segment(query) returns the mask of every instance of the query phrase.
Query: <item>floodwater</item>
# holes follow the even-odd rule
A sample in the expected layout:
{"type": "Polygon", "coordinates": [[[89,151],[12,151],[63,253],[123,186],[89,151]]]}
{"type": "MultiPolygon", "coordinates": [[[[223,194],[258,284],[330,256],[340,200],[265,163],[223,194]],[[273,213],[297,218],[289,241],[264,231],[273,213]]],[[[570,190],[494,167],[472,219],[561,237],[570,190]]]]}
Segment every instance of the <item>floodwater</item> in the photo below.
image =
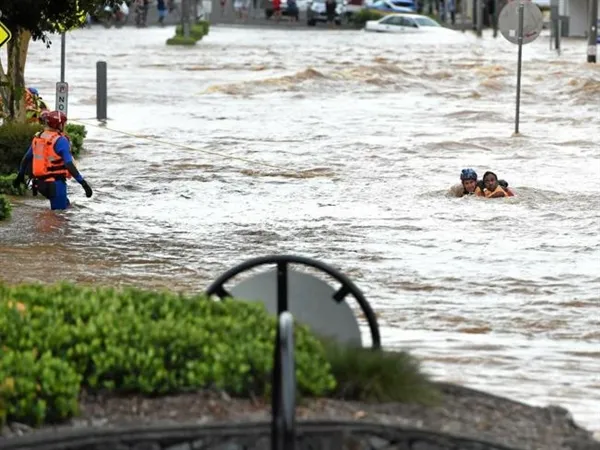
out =
{"type": "MultiPolygon", "coordinates": [[[[88,120],[89,139],[79,167],[97,193],[89,200],[75,183],[71,188],[74,209],[62,215],[47,211],[46,202],[32,197],[15,201],[14,218],[0,226],[0,263],[4,280],[69,280],[200,291],[225,270],[250,257],[287,252],[312,257],[338,267],[362,288],[378,314],[385,346],[410,348],[435,378],[464,384],[539,405],[558,404],[570,409],[580,424],[600,432],[600,152],[600,65],[586,65],[586,41],[564,40],[562,55],[549,50],[548,36],[524,47],[521,136],[514,137],[517,48],[500,37],[478,40],[470,34],[404,36],[321,29],[285,31],[281,29],[216,28],[194,48],[171,48],[164,45],[172,29],[79,30],[68,35],[67,80],[71,85],[69,117],[88,120]],[[488,168],[507,180],[519,195],[512,199],[449,198],[446,193],[464,167],[473,167],[482,175],[488,168]],[[110,122],[98,129],[95,117],[95,61],[108,61],[110,122]]],[[[59,38],[49,51],[39,42],[31,47],[26,77],[51,102],[59,72],[59,38]]]]}

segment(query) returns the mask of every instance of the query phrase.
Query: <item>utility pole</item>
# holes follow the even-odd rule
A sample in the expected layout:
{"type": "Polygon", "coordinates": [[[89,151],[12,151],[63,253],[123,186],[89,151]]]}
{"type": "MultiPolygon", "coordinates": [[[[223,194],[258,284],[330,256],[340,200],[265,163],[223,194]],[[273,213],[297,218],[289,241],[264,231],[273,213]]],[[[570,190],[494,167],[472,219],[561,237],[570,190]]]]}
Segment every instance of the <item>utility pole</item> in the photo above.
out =
{"type": "Polygon", "coordinates": [[[181,13],[182,33],[185,38],[190,38],[190,0],[182,0],[181,7],[181,13]]]}
{"type": "Polygon", "coordinates": [[[588,36],[588,40],[587,63],[597,63],[597,57],[598,19],[598,4],[600,0],[589,0],[589,10],[590,22],[588,36]]]}
{"type": "Polygon", "coordinates": [[[485,8],[484,0],[474,0],[474,12],[476,19],[476,36],[482,38],[483,22],[485,8]]]}
{"type": "Polygon", "coordinates": [[[493,7],[494,8],[493,15],[493,37],[497,39],[498,32],[498,28],[499,8],[499,2],[498,0],[494,0],[493,7]]]}

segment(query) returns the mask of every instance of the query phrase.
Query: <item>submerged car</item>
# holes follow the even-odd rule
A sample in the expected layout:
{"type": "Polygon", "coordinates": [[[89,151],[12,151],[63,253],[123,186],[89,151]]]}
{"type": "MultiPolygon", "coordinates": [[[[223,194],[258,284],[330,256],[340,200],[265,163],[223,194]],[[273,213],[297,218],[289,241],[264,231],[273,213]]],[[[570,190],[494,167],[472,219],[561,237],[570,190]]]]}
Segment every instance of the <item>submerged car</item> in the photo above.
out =
{"type": "Polygon", "coordinates": [[[415,14],[408,14],[403,13],[399,14],[391,14],[375,21],[367,21],[365,25],[365,31],[378,32],[402,33],[421,32],[452,32],[454,31],[441,26],[438,22],[426,16],[415,14]]]}

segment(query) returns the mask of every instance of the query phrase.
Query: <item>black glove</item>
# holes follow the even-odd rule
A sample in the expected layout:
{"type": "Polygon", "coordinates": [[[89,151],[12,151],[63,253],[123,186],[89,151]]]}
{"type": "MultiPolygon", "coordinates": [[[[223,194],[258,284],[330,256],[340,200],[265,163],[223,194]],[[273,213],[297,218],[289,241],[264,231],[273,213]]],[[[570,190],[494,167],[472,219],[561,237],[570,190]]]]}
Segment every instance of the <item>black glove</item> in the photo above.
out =
{"type": "Polygon", "coordinates": [[[83,180],[81,183],[81,185],[85,191],[86,197],[88,198],[92,197],[93,193],[92,189],[87,182],[88,181],[83,180]]]}
{"type": "Polygon", "coordinates": [[[15,179],[12,184],[15,189],[18,189],[20,184],[24,184],[25,182],[24,175],[19,174],[15,179]]]}

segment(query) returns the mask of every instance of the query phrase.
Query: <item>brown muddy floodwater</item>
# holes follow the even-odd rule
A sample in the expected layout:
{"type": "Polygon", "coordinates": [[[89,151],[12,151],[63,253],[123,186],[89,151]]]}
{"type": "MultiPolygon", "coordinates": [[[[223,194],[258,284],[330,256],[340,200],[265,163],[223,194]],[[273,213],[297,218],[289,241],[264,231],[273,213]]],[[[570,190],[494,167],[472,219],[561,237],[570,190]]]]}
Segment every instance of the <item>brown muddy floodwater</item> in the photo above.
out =
{"type": "MultiPolygon", "coordinates": [[[[226,269],[250,257],[274,253],[300,254],[325,261],[346,272],[365,292],[379,316],[385,346],[411,349],[437,379],[465,384],[535,404],[559,404],[570,409],[580,424],[600,432],[600,66],[587,65],[585,41],[564,41],[562,56],[548,50],[548,36],[525,47],[521,137],[513,137],[516,47],[502,39],[478,39],[458,32],[446,38],[368,34],[361,31],[285,30],[215,27],[195,48],[171,48],[163,45],[173,29],[78,30],[68,36],[67,80],[71,87],[69,116],[87,119],[95,115],[95,61],[107,60],[109,75],[109,128],[134,134],[130,135],[90,126],[87,148],[78,165],[97,192],[89,201],[77,184],[70,187],[75,207],[62,215],[47,211],[47,202],[31,197],[15,201],[14,218],[0,226],[0,263],[4,280],[69,280],[200,291],[226,269]],[[514,199],[491,201],[446,196],[463,167],[473,167],[482,175],[488,168],[509,181],[519,195],[514,199]]],[[[59,72],[59,38],[50,50],[37,43],[32,46],[25,77],[51,101],[59,72]]]]}

